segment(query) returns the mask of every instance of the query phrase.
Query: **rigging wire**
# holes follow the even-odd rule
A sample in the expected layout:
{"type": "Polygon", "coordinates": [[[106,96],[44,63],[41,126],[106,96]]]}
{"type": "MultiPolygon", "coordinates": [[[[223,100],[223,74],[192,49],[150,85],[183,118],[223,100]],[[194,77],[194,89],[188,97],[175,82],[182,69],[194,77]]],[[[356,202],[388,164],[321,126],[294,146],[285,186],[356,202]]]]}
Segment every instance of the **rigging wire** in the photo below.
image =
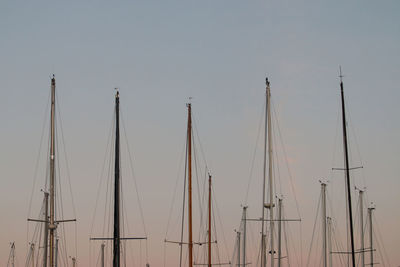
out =
{"type": "MultiPolygon", "coordinates": [[[[144,215],[139,192],[137,184],[137,182],[133,167],[132,153],[131,152],[127,136],[126,131],[125,125],[122,112],[121,113],[121,119],[125,138],[125,142],[126,142],[129,159],[130,165],[130,169],[132,174],[132,178],[134,183],[135,190],[141,216],[142,225],[146,238],[147,236],[147,232],[144,219],[144,215]]],[[[148,263],[148,241],[146,241],[146,260],[148,263]]]]}
{"type": "Polygon", "coordinates": [[[253,176],[253,172],[254,168],[256,154],[259,140],[261,133],[261,129],[263,125],[263,116],[266,104],[264,100],[263,108],[262,106],[259,122],[259,126],[258,128],[256,140],[253,153],[252,156],[250,171],[245,198],[243,204],[244,202],[247,207],[248,199],[248,194],[250,190],[250,187],[253,176]]]}

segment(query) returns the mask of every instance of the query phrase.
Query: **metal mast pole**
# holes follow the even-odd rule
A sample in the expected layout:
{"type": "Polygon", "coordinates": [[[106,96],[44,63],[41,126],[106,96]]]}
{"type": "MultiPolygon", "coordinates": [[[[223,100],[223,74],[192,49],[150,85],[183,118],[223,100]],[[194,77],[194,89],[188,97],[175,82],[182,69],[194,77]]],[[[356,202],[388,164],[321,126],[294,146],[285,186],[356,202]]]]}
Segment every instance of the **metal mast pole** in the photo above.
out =
{"type": "Polygon", "coordinates": [[[363,215],[364,217],[363,209],[364,211],[363,202],[363,195],[364,191],[363,190],[359,190],[359,202],[360,220],[360,224],[361,248],[361,267],[364,267],[365,265],[365,255],[364,238],[364,226],[363,215]]]}
{"type": "Polygon", "coordinates": [[[34,267],[35,263],[34,262],[34,257],[35,249],[35,245],[33,242],[31,245],[31,252],[32,258],[31,256],[32,262],[32,267],[34,267]]]}
{"type": "Polygon", "coordinates": [[[208,211],[208,247],[208,266],[211,267],[211,176],[209,173],[209,201],[208,206],[209,204],[208,211]]]}
{"type": "Polygon", "coordinates": [[[261,228],[261,267],[265,267],[266,265],[266,249],[264,237],[264,232],[265,210],[265,199],[266,177],[266,167],[267,135],[267,112],[268,96],[268,92],[269,82],[267,77],[266,80],[266,87],[267,85],[266,94],[266,100],[265,119],[264,140],[264,149],[263,170],[263,177],[262,198],[262,207],[261,228]]]}
{"type": "Polygon", "coordinates": [[[104,251],[105,245],[103,242],[101,245],[101,267],[102,267],[106,266],[103,264],[105,263],[104,260],[104,251]]]}
{"type": "Polygon", "coordinates": [[[43,250],[44,248],[43,259],[43,267],[47,267],[48,245],[48,238],[49,230],[48,232],[49,227],[49,223],[48,222],[49,218],[48,218],[49,194],[48,192],[44,192],[45,204],[45,208],[44,231],[43,250]]]}
{"type": "Polygon", "coordinates": [[[267,209],[268,207],[270,211],[269,213],[270,217],[270,235],[271,263],[271,267],[274,267],[274,256],[275,252],[274,247],[274,218],[273,214],[274,202],[273,183],[272,170],[272,130],[271,125],[272,127],[271,116],[271,99],[270,84],[268,80],[267,81],[267,106],[266,104],[267,112],[267,118],[268,140],[268,160],[269,168],[268,166],[269,188],[269,205],[267,205],[267,209]]]}
{"type": "Polygon", "coordinates": [[[345,160],[346,185],[347,193],[348,206],[349,218],[350,236],[351,242],[351,247],[352,267],[356,267],[355,256],[354,242],[353,221],[352,209],[351,192],[351,186],[349,168],[348,149],[347,130],[347,126],[345,112],[344,93],[342,77],[341,70],[340,71],[340,79],[341,79],[340,83],[341,91],[342,113],[343,135],[344,148],[345,160]]]}
{"type": "Polygon", "coordinates": [[[368,209],[369,224],[370,246],[370,266],[373,267],[374,265],[373,250],[373,234],[372,217],[372,213],[375,208],[371,207],[369,208],[368,209]]]}
{"type": "Polygon", "coordinates": [[[328,235],[328,245],[329,261],[329,267],[330,267],[334,266],[332,264],[332,221],[331,217],[327,217],[327,221],[328,235]]]}
{"type": "Polygon", "coordinates": [[[237,266],[240,267],[240,233],[238,230],[237,235],[237,239],[238,249],[237,262],[237,266]]]}
{"type": "Polygon", "coordinates": [[[16,266],[15,265],[15,244],[14,241],[11,245],[11,263],[12,267],[16,266]]]}
{"type": "Polygon", "coordinates": [[[192,230],[192,154],[191,156],[192,152],[191,153],[192,147],[192,129],[191,108],[191,103],[189,103],[188,106],[188,123],[187,127],[188,145],[188,203],[188,236],[189,258],[189,267],[193,267],[193,251],[192,230]]]}
{"type": "Polygon", "coordinates": [[[281,258],[282,258],[281,254],[281,250],[282,226],[282,199],[279,198],[278,203],[278,219],[279,217],[278,226],[278,267],[281,267],[281,258]]]}
{"type": "Polygon", "coordinates": [[[274,238],[273,234],[274,230],[273,213],[273,198],[272,171],[272,142],[271,131],[270,92],[270,84],[267,77],[266,80],[266,94],[265,127],[264,145],[263,178],[262,207],[262,213],[261,222],[262,228],[261,233],[262,237],[261,244],[261,266],[264,267],[266,266],[266,244],[265,240],[263,241],[265,234],[264,235],[265,208],[269,209],[270,219],[271,255],[271,267],[275,266],[274,265],[274,238]],[[265,191],[267,160],[267,149],[268,151],[268,167],[269,189],[269,194],[270,196],[269,203],[265,203],[265,191]]]}
{"type": "Polygon", "coordinates": [[[54,246],[56,225],[55,222],[55,85],[55,77],[54,74],[51,80],[51,127],[50,132],[51,130],[50,151],[50,214],[49,229],[50,233],[49,240],[49,255],[50,267],[54,267],[54,246]]]}
{"type": "Polygon", "coordinates": [[[246,265],[246,246],[247,224],[247,206],[244,206],[243,209],[243,250],[242,263],[243,267],[247,266],[246,265]]]}
{"type": "Polygon", "coordinates": [[[119,204],[120,200],[119,192],[120,193],[120,146],[119,123],[119,92],[118,89],[115,98],[115,114],[116,118],[115,149],[115,166],[114,173],[115,177],[114,186],[114,224],[113,247],[113,267],[120,267],[120,214],[119,210],[120,206],[119,204]]]}
{"type": "Polygon", "coordinates": [[[325,183],[321,183],[321,187],[322,207],[322,226],[323,246],[323,266],[326,267],[327,267],[327,227],[326,208],[326,185],[325,183]]]}

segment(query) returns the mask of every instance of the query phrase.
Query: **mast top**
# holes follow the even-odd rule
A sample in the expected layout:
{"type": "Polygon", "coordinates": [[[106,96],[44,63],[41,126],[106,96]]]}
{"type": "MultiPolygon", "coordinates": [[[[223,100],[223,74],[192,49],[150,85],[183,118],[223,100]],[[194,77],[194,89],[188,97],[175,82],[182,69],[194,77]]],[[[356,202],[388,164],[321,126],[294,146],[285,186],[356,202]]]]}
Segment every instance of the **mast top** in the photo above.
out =
{"type": "Polygon", "coordinates": [[[52,74],[51,79],[52,87],[54,85],[55,87],[55,74],[52,74]]]}
{"type": "Polygon", "coordinates": [[[342,70],[340,65],[339,67],[339,72],[340,82],[342,83],[343,82],[342,79],[344,76],[342,74],[342,70]]]}
{"type": "Polygon", "coordinates": [[[119,88],[117,87],[113,89],[117,90],[116,91],[116,96],[114,97],[119,98],[119,88]]]}
{"type": "Polygon", "coordinates": [[[193,97],[189,96],[191,97],[188,97],[188,102],[186,104],[187,107],[191,106],[192,102],[191,104],[192,100],[193,97]]]}
{"type": "Polygon", "coordinates": [[[266,85],[269,86],[270,84],[269,79],[268,81],[268,77],[266,77],[266,85]]]}

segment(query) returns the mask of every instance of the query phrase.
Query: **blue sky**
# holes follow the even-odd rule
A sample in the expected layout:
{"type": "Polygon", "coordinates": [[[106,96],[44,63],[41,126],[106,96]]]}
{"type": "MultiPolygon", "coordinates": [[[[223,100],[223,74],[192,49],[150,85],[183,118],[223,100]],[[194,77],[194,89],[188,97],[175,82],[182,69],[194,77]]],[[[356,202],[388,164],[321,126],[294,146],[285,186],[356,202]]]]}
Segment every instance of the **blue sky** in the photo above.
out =
{"type": "MultiPolygon", "coordinates": [[[[170,200],[173,187],[169,178],[174,182],[184,135],[187,98],[193,97],[194,112],[204,147],[214,173],[219,177],[215,185],[226,222],[226,234],[233,241],[233,230],[237,225],[251,161],[263,99],[265,75],[270,78],[274,102],[294,176],[300,192],[299,196],[305,225],[311,224],[319,191],[318,179],[329,176],[333,163],[341,164],[340,149],[333,161],[337,116],[339,108],[338,65],[343,67],[347,104],[356,138],[352,137],[355,164],[359,164],[354,145],[357,140],[364,167],[360,184],[367,183],[369,198],[375,201],[391,264],[398,265],[400,260],[397,250],[400,244],[398,205],[400,146],[399,136],[400,62],[400,1],[337,1],[333,2],[317,1],[153,1],[79,1],[57,2],[51,1],[29,2],[3,1],[0,5],[0,118],[2,125],[0,144],[1,196],[0,212],[7,215],[2,222],[5,226],[0,232],[0,260],[8,256],[8,241],[17,240],[17,246],[26,240],[25,221],[35,163],[49,88],[49,75],[55,72],[73,185],[82,237],[81,263],[86,262],[87,237],[90,220],[87,210],[92,208],[96,192],[92,188],[100,172],[113,106],[113,87],[120,87],[122,107],[135,157],[137,176],[142,191],[148,229],[154,229],[152,245],[153,251],[161,251],[166,218],[159,223],[154,214],[163,215],[161,205],[170,200]],[[152,189],[152,183],[160,177],[166,177],[160,182],[166,190],[152,189]],[[231,183],[229,193],[223,189],[231,183]]],[[[155,252],[151,257],[155,265],[161,260],[155,252]]],[[[305,226],[305,243],[310,235],[310,228],[305,226]]],[[[18,253],[22,260],[25,251],[21,249],[18,253]]]]}

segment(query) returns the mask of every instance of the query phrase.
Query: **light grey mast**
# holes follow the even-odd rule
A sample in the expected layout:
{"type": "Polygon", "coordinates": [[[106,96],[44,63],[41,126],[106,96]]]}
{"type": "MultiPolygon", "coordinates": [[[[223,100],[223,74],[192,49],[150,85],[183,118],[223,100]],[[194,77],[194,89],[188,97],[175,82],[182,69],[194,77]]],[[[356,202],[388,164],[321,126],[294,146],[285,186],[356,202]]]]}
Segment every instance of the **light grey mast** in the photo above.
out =
{"type": "Polygon", "coordinates": [[[373,267],[374,265],[374,259],[373,250],[374,252],[373,245],[373,232],[372,217],[372,213],[375,208],[374,207],[370,207],[371,208],[368,208],[369,225],[369,229],[370,245],[370,266],[373,267]]]}
{"type": "Polygon", "coordinates": [[[48,202],[49,198],[49,194],[48,192],[44,192],[45,204],[45,210],[44,229],[44,234],[43,247],[44,251],[43,256],[43,267],[47,267],[48,247],[48,232],[49,234],[48,228],[49,224],[48,223],[48,208],[49,204],[48,202]]]}
{"type": "Polygon", "coordinates": [[[269,209],[270,235],[270,245],[271,263],[271,267],[275,266],[274,265],[274,252],[275,254],[274,245],[274,216],[273,212],[274,204],[273,181],[272,172],[272,149],[271,120],[270,84],[268,78],[266,78],[266,99],[265,130],[264,151],[263,184],[263,197],[262,216],[261,221],[262,227],[261,236],[262,234],[261,249],[261,266],[264,267],[266,266],[266,244],[264,234],[265,209],[269,209]],[[265,188],[267,168],[267,151],[268,153],[268,170],[269,192],[269,203],[265,203],[265,188]]]}
{"type": "Polygon", "coordinates": [[[237,244],[238,247],[237,252],[238,250],[237,259],[237,266],[240,267],[240,243],[241,242],[240,238],[241,240],[240,236],[241,234],[238,230],[237,233],[237,242],[238,246],[237,244]]]}
{"type": "Polygon", "coordinates": [[[246,247],[247,223],[247,206],[244,206],[243,209],[243,216],[242,214],[243,222],[243,249],[242,262],[242,266],[245,267],[246,265],[246,247]]]}
{"type": "Polygon", "coordinates": [[[326,185],[325,183],[321,183],[321,187],[322,207],[322,227],[323,247],[323,266],[326,267],[327,267],[327,225],[326,206],[326,185]]]}
{"type": "Polygon", "coordinates": [[[35,256],[34,257],[35,249],[35,244],[33,243],[31,244],[32,258],[32,267],[36,266],[35,265],[35,260],[34,262],[35,256]]]}
{"type": "Polygon", "coordinates": [[[364,192],[363,190],[359,190],[359,203],[360,221],[360,240],[361,246],[360,250],[361,256],[361,267],[364,267],[365,265],[365,256],[364,237],[364,223],[363,216],[364,218],[363,196],[364,192]]]}
{"type": "Polygon", "coordinates": [[[281,252],[282,238],[282,200],[280,197],[278,200],[278,267],[281,267],[282,251],[281,252]]]}
{"type": "Polygon", "coordinates": [[[331,217],[327,217],[327,228],[328,234],[327,232],[328,245],[329,267],[333,267],[332,262],[332,221],[331,217]]]}
{"type": "Polygon", "coordinates": [[[49,232],[49,259],[50,267],[54,267],[54,256],[55,234],[56,227],[55,218],[55,79],[54,74],[51,80],[51,118],[50,127],[51,127],[50,131],[51,135],[50,146],[50,186],[49,190],[50,198],[50,209],[49,232]]]}

